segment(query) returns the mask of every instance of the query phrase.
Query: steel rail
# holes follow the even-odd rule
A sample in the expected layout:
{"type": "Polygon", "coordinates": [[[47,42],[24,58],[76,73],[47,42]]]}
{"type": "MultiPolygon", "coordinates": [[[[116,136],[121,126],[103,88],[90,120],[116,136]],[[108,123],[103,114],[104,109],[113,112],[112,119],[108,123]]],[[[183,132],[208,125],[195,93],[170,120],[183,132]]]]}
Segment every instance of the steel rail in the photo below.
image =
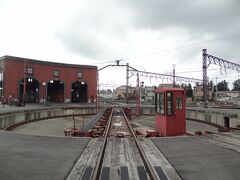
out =
{"type": "MultiPolygon", "coordinates": [[[[91,178],[93,180],[99,180],[100,178],[101,171],[106,147],[107,143],[108,135],[110,130],[111,122],[113,116],[114,106],[111,110],[110,116],[109,116],[106,128],[104,132],[103,138],[104,138],[103,142],[96,165],[94,168],[91,178]]],[[[126,122],[130,132],[133,137],[140,155],[142,159],[146,170],[151,180],[159,180],[158,175],[157,177],[156,173],[148,160],[146,155],[135,134],[133,129],[130,124],[127,117],[124,112],[122,108],[121,109],[122,113],[126,122]]]]}
{"type": "Polygon", "coordinates": [[[107,125],[105,131],[104,130],[103,140],[104,138],[103,143],[101,149],[100,154],[96,163],[96,165],[93,171],[91,178],[93,180],[99,180],[100,175],[102,167],[103,160],[104,156],[107,143],[107,139],[110,127],[113,114],[114,107],[112,107],[110,115],[108,119],[107,125]]]}
{"type": "Polygon", "coordinates": [[[141,145],[140,144],[140,143],[135,134],[133,129],[130,124],[127,117],[122,108],[121,107],[122,112],[128,126],[129,130],[130,130],[136,144],[139,151],[140,155],[142,159],[147,172],[148,172],[148,174],[151,180],[157,180],[159,179],[149,161],[141,145]]]}

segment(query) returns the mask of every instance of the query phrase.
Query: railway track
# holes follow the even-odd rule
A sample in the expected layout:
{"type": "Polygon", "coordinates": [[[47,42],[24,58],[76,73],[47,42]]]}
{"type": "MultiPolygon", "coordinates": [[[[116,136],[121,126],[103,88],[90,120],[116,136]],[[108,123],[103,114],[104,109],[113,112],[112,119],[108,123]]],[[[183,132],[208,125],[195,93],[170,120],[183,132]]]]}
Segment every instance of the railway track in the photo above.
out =
{"type": "Polygon", "coordinates": [[[104,133],[103,139],[104,139],[102,147],[95,167],[93,171],[92,178],[93,180],[104,179],[110,179],[117,178],[116,174],[120,174],[121,179],[148,179],[155,180],[159,179],[154,169],[151,165],[138,139],[135,134],[133,129],[130,124],[122,108],[118,107],[113,107],[104,133]],[[113,157],[114,153],[110,155],[109,153],[114,149],[118,152],[122,145],[121,141],[128,141],[128,143],[132,145],[130,147],[122,147],[122,149],[126,148],[125,150],[130,152],[131,155],[135,156],[135,162],[126,162],[129,161],[125,158],[121,158],[113,157]],[[108,167],[112,167],[116,165],[115,171],[116,175],[113,169],[111,174],[108,167]],[[126,160],[125,164],[124,166],[124,160],[126,160]]]}
{"type": "Polygon", "coordinates": [[[92,138],[74,167],[71,171],[66,179],[69,180],[110,180],[114,179],[119,180],[165,180],[169,179],[180,180],[181,178],[179,177],[174,169],[167,161],[151,140],[143,138],[136,137],[135,133],[129,122],[124,111],[121,107],[115,105],[114,107],[109,107],[103,114],[103,115],[95,125],[91,131],[91,137],[98,137],[96,138],[92,138]]]}

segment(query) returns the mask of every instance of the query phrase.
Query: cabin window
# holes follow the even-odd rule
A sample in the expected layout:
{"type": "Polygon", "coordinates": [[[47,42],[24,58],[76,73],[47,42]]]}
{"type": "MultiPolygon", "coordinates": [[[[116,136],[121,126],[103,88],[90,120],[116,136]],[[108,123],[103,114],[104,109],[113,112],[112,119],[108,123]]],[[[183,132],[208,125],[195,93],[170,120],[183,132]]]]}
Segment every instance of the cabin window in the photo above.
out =
{"type": "Polygon", "coordinates": [[[155,113],[159,112],[158,111],[158,93],[155,93],[155,113]]]}
{"type": "Polygon", "coordinates": [[[165,113],[165,111],[164,108],[165,110],[164,105],[164,93],[159,93],[159,113],[164,115],[165,113]]]}
{"type": "Polygon", "coordinates": [[[167,115],[170,116],[173,114],[172,101],[172,92],[167,92],[167,115]]]}
{"type": "Polygon", "coordinates": [[[182,98],[178,97],[176,100],[176,109],[181,110],[183,107],[183,102],[182,98]]]}

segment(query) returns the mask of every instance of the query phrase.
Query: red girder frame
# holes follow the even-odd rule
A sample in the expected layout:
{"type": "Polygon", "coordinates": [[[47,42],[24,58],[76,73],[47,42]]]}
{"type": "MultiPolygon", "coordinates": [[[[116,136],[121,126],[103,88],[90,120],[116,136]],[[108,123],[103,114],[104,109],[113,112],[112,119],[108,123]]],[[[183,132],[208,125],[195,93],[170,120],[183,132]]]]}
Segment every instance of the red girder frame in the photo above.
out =
{"type": "Polygon", "coordinates": [[[205,49],[203,49],[202,53],[202,57],[203,75],[203,90],[204,102],[207,102],[208,96],[208,85],[207,68],[211,65],[209,64],[214,64],[224,68],[224,69],[228,68],[229,69],[235,70],[239,72],[240,72],[240,64],[234,63],[227,60],[222,59],[209,54],[207,54],[207,50],[205,49]]]}

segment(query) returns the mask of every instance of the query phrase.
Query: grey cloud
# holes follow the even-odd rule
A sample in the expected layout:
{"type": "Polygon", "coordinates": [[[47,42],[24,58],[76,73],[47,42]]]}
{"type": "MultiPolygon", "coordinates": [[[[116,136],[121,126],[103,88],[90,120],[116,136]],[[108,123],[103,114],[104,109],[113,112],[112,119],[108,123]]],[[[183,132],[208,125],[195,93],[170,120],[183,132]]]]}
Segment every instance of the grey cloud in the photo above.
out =
{"type": "Polygon", "coordinates": [[[128,13],[123,9],[114,1],[102,0],[104,1],[96,1],[92,2],[86,1],[81,1],[79,11],[72,16],[64,26],[58,36],[64,47],[75,53],[83,55],[90,58],[101,59],[109,59],[118,56],[118,51],[115,47],[112,41],[119,42],[124,42],[127,35],[128,31],[131,27],[128,23],[124,17],[128,17],[128,13]]]}
{"type": "MultiPolygon", "coordinates": [[[[176,44],[175,47],[181,47],[187,44],[193,44],[196,42],[207,42],[197,45],[193,45],[192,47],[180,49],[178,59],[176,63],[185,64],[193,63],[194,58],[195,62],[201,64],[201,50],[205,48],[209,49],[209,53],[215,53],[216,56],[228,58],[234,62],[236,62],[237,57],[235,56],[239,55],[240,23],[240,1],[236,0],[214,0],[210,1],[200,0],[196,1],[188,0],[170,0],[166,1],[162,0],[153,0],[149,1],[141,0],[133,0],[124,6],[131,9],[134,15],[133,22],[137,30],[138,29],[150,29],[154,31],[162,31],[166,32],[166,35],[170,35],[168,30],[174,29],[175,33],[170,32],[173,37],[178,36],[182,36],[186,38],[186,42],[182,42],[182,44],[176,44]],[[217,41],[207,43],[208,40],[230,35],[239,33],[239,36],[220,39],[217,41]],[[199,55],[199,59],[195,58],[199,55]],[[210,37],[205,37],[207,35],[210,37]]],[[[161,40],[160,36],[159,40],[161,40]]]]}
{"type": "Polygon", "coordinates": [[[240,1],[236,0],[214,0],[210,1],[200,0],[196,1],[190,0],[166,0],[153,0],[149,1],[141,0],[133,0],[126,4],[125,5],[126,8],[131,8],[134,14],[134,23],[137,28],[142,28],[144,29],[149,28],[155,30],[163,29],[171,27],[188,29],[189,30],[196,34],[211,33],[224,33],[226,34],[235,32],[233,28],[240,29],[240,1]]]}
{"type": "MultiPolygon", "coordinates": [[[[183,45],[206,40],[205,36],[210,34],[213,39],[226,35],[239,32],[240,28],[240,1],[236,0],[213,0],[209,1],[205,0],[153,0],[149,1],[143,0],[127,0],[123,1],[109,0],[102,1],[85,1],[80,7],[79,11],[67,22],[65,27],[59,36],[64,46],[75,53],[79,53],[87,57],[102,59],[104,57],[108,59],[114,57],[124,54],[119,49],[115,48],[115,43],[124,43],[131,32],[142,30],[149,30],[162,32],[166,32],[166,35],[179,36],[185,37],[186,42],[182,44],[176,44],[176,47],[180,47],[183,45]],[[168,31],[168,29],[173,29],[173,31],[168,31]]],[[[226,54],[231,52],[225,50],[228,43],[229,47],[234,46],[233,51],[236,54],[238,49],[234,45],[239,43],[239,37],[229,39],[217,42],[212,47],[211,43],[199,45],[189,51],[181,51],[183,55],[179,55],[179,59],[183,58],[187,61],[191,61],[191,57],[196,57],[196,54],[201,54],[201,49],[214,47],[216,51],[221,50],[226,54]]],[[[161,34],[159,41],[163,38],[161,34]]],[[[149,52],[143,52],[144,55],[149,52]]]]}
{"type": "Polygon", "coordinates": [[[61,35],[61,39],[63,44],[65,45],[63,46],[67,48],[71,51],[77,54],[80,54],[87,57],[97,58],[101,52],[102,46],[98,41],[97,37],[93,37],[95,36],[87,33],[79,33],[67,31],[69,32],[61,35]]]}

